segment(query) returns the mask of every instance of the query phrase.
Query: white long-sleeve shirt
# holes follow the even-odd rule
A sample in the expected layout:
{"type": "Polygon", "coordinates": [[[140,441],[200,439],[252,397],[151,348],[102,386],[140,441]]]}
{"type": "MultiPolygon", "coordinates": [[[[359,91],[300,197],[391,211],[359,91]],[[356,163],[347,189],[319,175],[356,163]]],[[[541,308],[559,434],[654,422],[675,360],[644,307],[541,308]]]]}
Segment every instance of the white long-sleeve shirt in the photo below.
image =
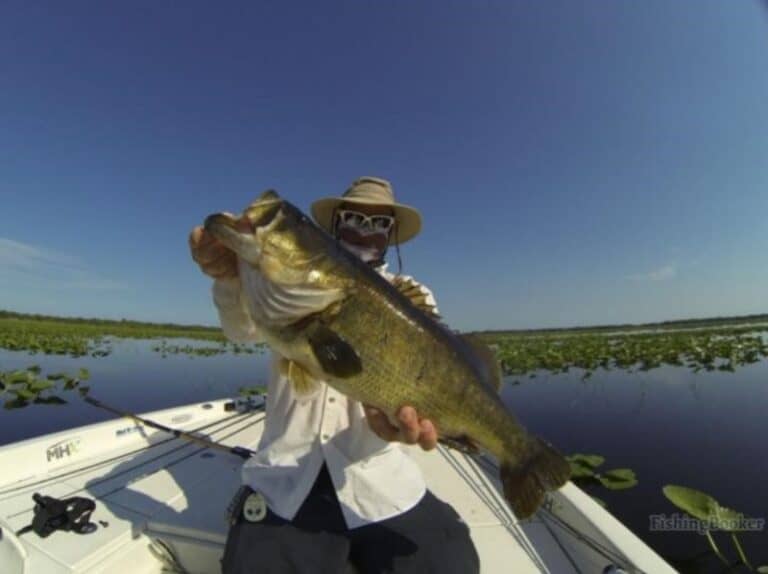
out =
{"type": "MultiPolygon", "coordinates": [[[[324,462],[328,467],[347,526],[351,529],[401,514],[416,505],[425,493],[426,487],[419,468],[409,455],[407,446],[382,440],[370,429],[361,403],[348,398],[323,382],[309,395],[297,395],[286,377],[281,374],[278,364],[281,358],[274,352],[267,392],[266,425],[255,455],[245,462],[242,471],[242,482],[263,495],[272,511],[289,521],[293,518],[308,495],[324,462]]],[[[214,281],[213,294],[225,336],[236,342],[260,342],[262,338],[240,284],[239,278],[214,281]]],[[[287,323],[302,305],[289,304],[284,307],[287,323]]],[[[418,285],[430,305],[436,306],[432,294],[426,287],[418,285]]],[[[254,279],[241,264],[241,277],[245,282],[254,279]]],[[[390,281],[395,277],[382,266],[377,270],[390,281]]],[[[270,313],[280,313],[272,306],[270,313]]]]}

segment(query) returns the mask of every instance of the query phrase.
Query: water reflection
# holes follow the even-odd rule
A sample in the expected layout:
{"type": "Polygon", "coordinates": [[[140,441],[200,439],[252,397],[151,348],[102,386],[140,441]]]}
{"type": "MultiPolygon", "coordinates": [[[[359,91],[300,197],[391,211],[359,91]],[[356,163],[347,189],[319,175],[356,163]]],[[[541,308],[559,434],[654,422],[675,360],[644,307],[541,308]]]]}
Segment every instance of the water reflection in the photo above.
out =
{"type": "MultiPolygon", "coordinates": [[[[666,557],[681,559],[696,555],[707,548],[705,539],[689,532],[649,532],[650,515],[677,512],[660,491],[665,484],[680,484],[708,492],[725,505],[757,518],[768,518],[768,501],[764,480],[768,473],[768,459],[765,455],[765,417],[768,412],[768,363],[763,362],[738,369],[735,373],[719,372],[693,373],[684,368],[664,367],[647,372],[629,373],[617,371],[598,372],[590,379],[581,382],[580,373],[540,374],[534,379],[525,379],[518,385],[506,385],[502,392],[504,401],[529,429],[553,442],[564,452],[598,453],[606,458],[606,468],[629,467],[637,473],[639,484],[631,490],[615,492],[604,490],[594,493],[608,503],[609,510],[666,557]]],[[[768,562],[765,532],[744,534],[746,553],[759,564],[768,562]]]]}

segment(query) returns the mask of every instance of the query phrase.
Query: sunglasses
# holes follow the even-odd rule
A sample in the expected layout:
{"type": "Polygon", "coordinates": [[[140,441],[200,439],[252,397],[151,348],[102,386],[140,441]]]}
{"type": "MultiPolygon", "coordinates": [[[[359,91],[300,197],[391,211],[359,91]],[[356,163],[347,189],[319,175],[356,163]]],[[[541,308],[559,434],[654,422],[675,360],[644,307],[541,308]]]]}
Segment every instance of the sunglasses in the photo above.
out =
{"type": "Polygon", "coordinates": [[[339,209],[336,213],[337,222],[353,227],[362,229],[367,228],[373,231],[383,232],[387,232],[392,228],[395,223],[395,217],[391,215],[368,215],[352,210],[339,209]]]}

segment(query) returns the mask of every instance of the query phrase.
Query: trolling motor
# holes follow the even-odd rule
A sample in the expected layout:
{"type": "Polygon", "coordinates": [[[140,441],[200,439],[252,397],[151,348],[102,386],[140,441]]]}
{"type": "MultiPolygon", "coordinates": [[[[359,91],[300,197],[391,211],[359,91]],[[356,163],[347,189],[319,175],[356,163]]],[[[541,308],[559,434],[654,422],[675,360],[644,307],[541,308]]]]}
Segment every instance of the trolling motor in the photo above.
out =
{"type": "Polygon", "coordinates": [[[16,533],[17,536],[33,530],[43,539],[58,530],[74,532],[78,534],[88,534],[93,532],[98,528],[95,523],[90,522],[90,517],[95,508],[95,501],[84,497],[74,497],[66,499],[60,499],[35,493],[32,498],[35,502],[34,513],[32,524],[23,528],[16,533]]]}

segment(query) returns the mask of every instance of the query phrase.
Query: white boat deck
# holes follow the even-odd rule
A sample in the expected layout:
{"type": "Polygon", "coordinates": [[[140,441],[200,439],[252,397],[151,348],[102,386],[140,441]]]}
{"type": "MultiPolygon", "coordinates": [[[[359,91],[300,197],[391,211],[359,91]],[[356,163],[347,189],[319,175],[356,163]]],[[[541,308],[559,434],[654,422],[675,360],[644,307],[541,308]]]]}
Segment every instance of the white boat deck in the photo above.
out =
{"type": "MultiPolygon", "coordinates": [[[[201,573],[217,572],[227,532],[226,508],[239,484],[242,459],[218,450],[208,449],[137,424],[127,418],[37,438],[0,448],[0,565],[2,574],[117,573],[161,573],[163,548],[169,550],[178,572],[201,573]],[[84,496],[98,500],[91,520],[100,526],[94,533],[82,535],[58,531],[43,539],[31,531],[17,537],[13,534],[33,520],[33,492],[58,497],[84,496]]],[[[571,482],[547,500],[546,507],[530,520],[519,523],[500,495],[492,463],[439,447],[437,452],[426,453],[417,448],[408,449],[423,468],[430,489],[440,498],[452,504],[469,525],[484,574],[508,572],[599,573],[611,563],[622,567],[627,572],[667,573],[675,570],[571,482]]],[[[211,439],[232,446],[256,447],[263,427],[263,410],[239,399],[237,411],[225,411],[225,400],[148,413],[147,418],[175,428],[197,431],[211,439]]]]}

